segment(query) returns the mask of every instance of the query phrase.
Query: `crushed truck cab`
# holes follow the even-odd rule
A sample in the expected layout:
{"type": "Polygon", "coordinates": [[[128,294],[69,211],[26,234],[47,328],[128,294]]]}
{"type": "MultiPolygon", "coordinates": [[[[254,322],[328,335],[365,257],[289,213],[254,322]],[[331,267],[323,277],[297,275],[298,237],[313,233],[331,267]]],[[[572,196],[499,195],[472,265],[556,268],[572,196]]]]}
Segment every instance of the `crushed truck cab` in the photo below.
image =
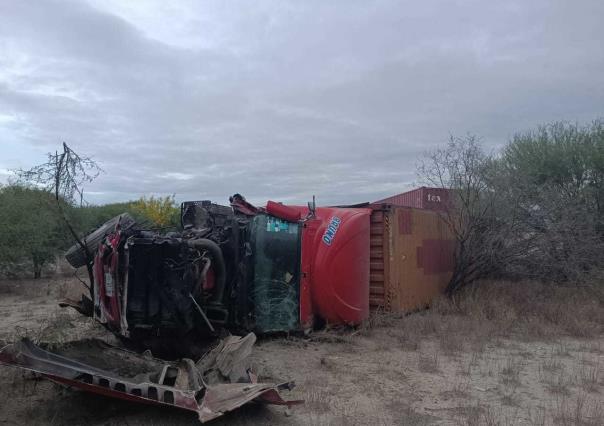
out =
{"type": "MultiPolygon", "coordinates": [[[[288,206],[270,200],[264,208],[254,207],[238,194],[231,197],[231,206],[223,206],[207,201],[184,202],[181,206],[182,231],[164,234],[140,228],[128,215],[112,220],[112,225],[95,247],[89,247],[94,253],[94,284],[90,314],[114,333],[139,342],[162,339],[180,340],[186,336],[215,335],[219,329],[260,333],[306,331],[323,324],[358,324],[369,316],[369,209],[303,206],[288,206]]],[[[77,252],[77,245],[70,252],[77,252]]]]}
{"type": "Polygon", "coordinates": [[[164,233],[141,228],[131,216],[124,214],[112,219],[83,239],[84,245],[72,246],[65,256],[74,267],[87,266],[92,270],[93,279],[89,297],[84,296],[80,302],[66,300],[62,304],[94,318],[112,332],[138,348],[150,349],[153,355],[182,358],[178,361],[162,361],[146,352],[141,355],[98,341],[84,340],[46,348],[25,340],[0,348],[0,363],[33,371],[55,382],[86,391],[130,401],[170,406],[195,412],[203,423],[249,402],[290,406],[302,402],[282,400],[278,391],[293,388],[293,382],[259,383],[248,362],[256,335],[247,331],[262,333],[306,331],[323,324],[360,324],[369,314],[369,209],[289,206],[269,201],[265,208],[256,208],[237,194],[230,199],[231,206],[218,205],[208,201],[185,202],[181,206],[181,231],[164,233]],[[208,353],[208,340],[225,332],[247,334],[243,339],[230,334],[208,353]]]}

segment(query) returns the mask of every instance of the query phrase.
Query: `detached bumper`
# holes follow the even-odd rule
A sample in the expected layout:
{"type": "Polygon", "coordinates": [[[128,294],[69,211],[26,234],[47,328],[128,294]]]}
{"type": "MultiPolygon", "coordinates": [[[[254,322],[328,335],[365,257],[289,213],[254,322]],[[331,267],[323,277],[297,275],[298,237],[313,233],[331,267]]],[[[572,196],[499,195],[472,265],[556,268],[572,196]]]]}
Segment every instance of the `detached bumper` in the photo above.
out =
{"type": "Polygon", "coordinates": [[[221,341],[217,348],[195,363],[190,359],[168,362],[118,348],[97,340],[87,340],[70,343],[52,352],[42,348],[25,339],[0,349],[0,363],[36,372],[55,382],[97,394],[140,403],[170,406],[196,412],[202,424],[252,401],[268,404],[287,405],[299,404],[303,401],[284,401],[277,391],[292,388],[294,383],[273,384],[256,382],[255,376],[244,367],[255,339],[253,333],[243,338],[233,336],[221,341]],[[246,383],[232,383],[236,381],[246,380],[246,383]]]}

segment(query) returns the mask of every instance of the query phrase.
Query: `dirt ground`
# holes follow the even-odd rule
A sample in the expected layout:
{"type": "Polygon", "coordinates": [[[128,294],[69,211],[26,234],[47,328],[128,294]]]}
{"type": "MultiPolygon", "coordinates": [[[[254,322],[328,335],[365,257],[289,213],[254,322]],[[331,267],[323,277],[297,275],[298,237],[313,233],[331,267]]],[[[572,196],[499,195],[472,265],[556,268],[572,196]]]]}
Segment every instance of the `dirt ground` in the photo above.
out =
{"type": "MultiPolygon", "coordinates": [[[[246,406],[211,423],[217,425],[288,424],[311,425],[604,425],[604,303],[600,294],[580,289],[552,289],[540,284],[494,283],[479,291],[470,291],[453,301],[440,300],[429,310],[407,316],[376,314],[359,329],[317,331],[308,337],[261,338],[255,347],[254,363],[260,378],[296,381],[297,387],[291,392],[283,392],[287,399],[304,399],[306,404],[288,409],[281,407],[246,406]]],[[[12,368],[0,366],[0,424],[107,425],[198,425],[195,415],[177,410],[122,402],[67,389],[12,368]]],[[[37,341],[62,343],[85,337],[98,337],[116,345],[116,340],[93,321],[57,306],[57,300],[82,290],[74,278],[56,278],[37,281],[0,282],[0,345],[26,335],[37,341]]]]}

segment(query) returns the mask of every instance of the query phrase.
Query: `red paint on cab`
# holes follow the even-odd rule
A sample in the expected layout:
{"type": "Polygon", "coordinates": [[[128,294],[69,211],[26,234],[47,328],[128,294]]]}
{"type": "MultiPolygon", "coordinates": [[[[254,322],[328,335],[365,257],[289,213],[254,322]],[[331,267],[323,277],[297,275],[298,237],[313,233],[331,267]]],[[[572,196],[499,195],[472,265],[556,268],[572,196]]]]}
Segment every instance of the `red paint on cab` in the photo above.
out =
{"type": "MultiPolygon", "coordinates": [[[[316,209],[316,216],[307,220],[302,223],[302,242],[300,308],[300,320],[303,328],[309,328],[313,322],[313,317],[318,317],[331,324],[358,324],[369,317],[369,245],[370,209],[358,208],[335,208],[321,207],[316,209]]],[[[306,207],[290,206],[299,211],[303,218],[309,212],[306,207]]]]}

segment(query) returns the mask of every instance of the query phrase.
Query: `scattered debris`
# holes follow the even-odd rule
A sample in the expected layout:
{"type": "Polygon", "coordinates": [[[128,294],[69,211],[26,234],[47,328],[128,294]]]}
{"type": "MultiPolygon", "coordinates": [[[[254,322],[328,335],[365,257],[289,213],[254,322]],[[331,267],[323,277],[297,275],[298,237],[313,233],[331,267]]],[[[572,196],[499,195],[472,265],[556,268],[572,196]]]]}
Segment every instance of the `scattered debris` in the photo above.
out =
{"type": "Polygon", "coordinates": [[[83,340],[47,349],[36,345],[26,338],[0,349],[0,363],[36,372],[57,383],[86,391],[129,401],[171,406],[196,412],[202,424],[252,401],[261,403],[291,406],[303,401],[284,401],[279,394],[279,390],[294,388],[294,382],[275,383],[259,383],[249,367],[249,359],[256,336],[251,333],[244,337],[230,336],[220,341],[216,347],[196,363],[187,358],[171,362],[156,359],[147,351],[142,355],[110,345],[100,340],[83,340]]]}

